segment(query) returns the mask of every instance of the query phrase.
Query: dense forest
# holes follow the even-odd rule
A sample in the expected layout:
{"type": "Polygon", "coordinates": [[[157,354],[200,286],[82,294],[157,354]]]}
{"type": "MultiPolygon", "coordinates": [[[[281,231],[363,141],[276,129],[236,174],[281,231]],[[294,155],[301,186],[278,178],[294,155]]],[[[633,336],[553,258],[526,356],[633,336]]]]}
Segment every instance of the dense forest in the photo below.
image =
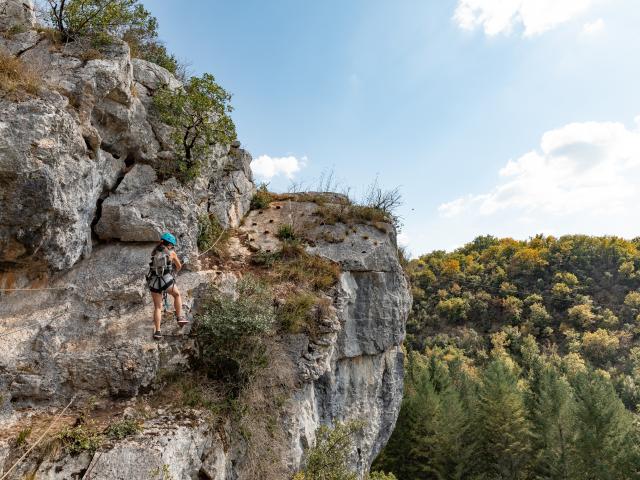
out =
{"type": "Polygon", "coordinates": [[[407,269],[413,285],[414,305],[408,325],[405,397],[394,435],[375,463],[375,468],[394,473],[400,479],[640,479],[640,303],[640,238],[629,241],[613,237],[566,236],[560,238],[537,236],[525,242],[484,236],[451,253],[436,251],[409,262],[407,269]]]}

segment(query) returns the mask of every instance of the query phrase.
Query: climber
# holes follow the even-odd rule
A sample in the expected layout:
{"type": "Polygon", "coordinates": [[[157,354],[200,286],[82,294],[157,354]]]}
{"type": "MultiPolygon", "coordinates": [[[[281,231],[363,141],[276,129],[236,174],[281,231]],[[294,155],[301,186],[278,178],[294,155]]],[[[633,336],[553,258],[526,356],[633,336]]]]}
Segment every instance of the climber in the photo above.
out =
{"type": "Polygon", "coordinates": [[[153,322],[154,320],[154,331],[153,338],[157,340],[162,338],[160,327],[162,311],[163,295],[167,293],[173,297],[174,301],[174,308],[178,325],[183,326],[189,323],[182,311],[182,301],[180,293],[175,283],[174,268],[177,273],[183,267],[174,250],[176,244],[176,240],[175,236],[168,232],[162,234],[160,243],[153,250],[151,256],[150,269],[146,277],[147,284],[151,292],[154,305],[153,322]]]}

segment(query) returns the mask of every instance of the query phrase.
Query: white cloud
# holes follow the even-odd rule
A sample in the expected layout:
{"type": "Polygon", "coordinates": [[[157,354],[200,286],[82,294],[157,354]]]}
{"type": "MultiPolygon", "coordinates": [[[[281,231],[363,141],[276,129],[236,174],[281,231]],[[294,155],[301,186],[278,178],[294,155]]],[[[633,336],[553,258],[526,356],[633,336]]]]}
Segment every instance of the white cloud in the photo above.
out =
{"type": "Polygon", "coordinates": [[[590,35],[595,34],[601,32],[604,28],[604,24],[605,26],[603,19],[598,19],[598,20],[584,24],[583,29],[583,33],[586,34],[590,35]]]}
{"type": "Polygon", "coordinates": [[[521,24],[524,28],[524,36],[531,36],[543,33],[586,12],[597,0],[458,0],[458,4],[453,18],[462,29],[471,30],[481,27],[487,35],[492,36],[502,33],[509,34],[515,26],[521,24]]]}
{"type": "Polygon", "coordinates": [[[545,133],[542,137],[539,150],[530,151],[516,160],[509,160],[499,172],[501,179],[496,186],[486,193],[468,195],[440,205],[439,210],[441,216],[451,218],[465,215],[491,217],[499,216],[511,223],[516,222],[543,225],[562,230],[569,218],[572,225],[586,231],[596,224],[619,230],[634,226],[628,222],[640,200],[640,131],[638,124],[630,130],[621,123],[605,122],[586,122],[570,124],[545,133]]]}
{"type": "Polygon", "coordinates": [[[308,158],[304,157],[298,158],[294,156],[277,157],[273,157],[266,155],[261,155],[251,161],[251,168],[254,175],[265,180],[270,180],[277,176],[284,175],[289,179],[293,179],[296,173],[300,171],[306,164],[308,158]]]}
{"type": "Polygon", "coordinates": [[[405,232],[400,232],[397,237],[397,242],[400,247],[408,247],[411,240],[410,236],[405,232]]]}

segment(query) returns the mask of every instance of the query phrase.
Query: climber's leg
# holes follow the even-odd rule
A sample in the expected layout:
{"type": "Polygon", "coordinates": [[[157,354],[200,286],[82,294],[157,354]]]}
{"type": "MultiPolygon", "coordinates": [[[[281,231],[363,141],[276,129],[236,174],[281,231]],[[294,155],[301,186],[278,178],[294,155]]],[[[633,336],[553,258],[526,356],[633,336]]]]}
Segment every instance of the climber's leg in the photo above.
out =
{"type": "Polygon", "coordinates": [[[152,297],[154,306],[153,318],[154,324],[154,333],[160,331],[160,327],[162,311],[162,294],[160,293],[151,292],[152,297]]]}
{"type": "Polygon", "coordinates": [[[174,284],[167,290],[169,294],[173,296],[174,302],[174,307],[176,314],[176,318],[179,324],[183,325],[189,322],[186,319],[183,314],[182,307],[182,300],[180,292],[177,286],[174,284]]]}

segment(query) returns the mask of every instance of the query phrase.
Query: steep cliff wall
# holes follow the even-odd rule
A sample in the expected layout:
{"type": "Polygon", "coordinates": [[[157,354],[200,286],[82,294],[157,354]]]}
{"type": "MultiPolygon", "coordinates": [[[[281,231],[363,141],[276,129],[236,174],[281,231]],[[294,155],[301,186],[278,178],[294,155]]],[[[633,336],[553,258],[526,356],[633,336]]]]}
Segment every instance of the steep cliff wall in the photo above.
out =
{"type": "MultiPolygon", "coordinates": [[[[249,202],[255,191],[249,166],[251,156],[237,145],[216,147],[204,163],[197,178],[187,184],[157,173],[174,158],[168,128],[154,117],[151,106],[153,92],[161,85],[181,85],[169,72],[151,63],[131,58],[127,44],[117,41],[101,50],[99,58],[86,58],[81,44],[56,45],[34,30],[30,2],[9,0],[0,21],[3,33],[18,23],[26,28],[0,37],[0,47],[36,70],[43,83],[38,95],[19,99],[0,98],[0,438],[0,472],[7,471],[69,401],[74,401],[47,436],[74,422],[91,404],[98,425],[133,416],[137,400],[162,388],[160,376],[189,370],[195,340],[171,322],[164,325],[165,339],[157,343],[151,338],[150,299],[143,280],[151,247],[164,229],[177,233],[181,256],[189,258],[188,269],[178,279],[187,306],[195,313],[202,293],[210,284],[229,291],[250,267],[251,252],[279,249],[275,233],[280,224],[295,225],[306,232],[308,252],[336,262],[341,266],[340,282],[329,292],[334,314],[324,321],[319,336],[285,335],[278,341],[285,345],[296,376],[280,420],[286,439],[285,458],[290,471],[298,467],[320,424],[365,419],[351,462],[363,474],[392,431],[402,394],[402,340],[411,297],[397,258],[393,226],[356,221],[326,225],[318,214],[318,205],[337,201],[334,196],[299,197],[273,202],[266,208],[249,212],[249,202]],[[228,232],[231,258],[223,262],[198,253],[199,218],[212,214],[228,232]],[[32,432],[25,445],[15,441],[21,432],[32,432]]],[[[71,455],[67,452],[34,450],[7,478],[19,478],[35,472],[38,479],[247,478],[243,461],[247,448],[232,421],[212,422],[209,414],[180,405],[166,404],[145,409],[143,430],[124,439],[112,439],[95,451],[71,455]]]]}

